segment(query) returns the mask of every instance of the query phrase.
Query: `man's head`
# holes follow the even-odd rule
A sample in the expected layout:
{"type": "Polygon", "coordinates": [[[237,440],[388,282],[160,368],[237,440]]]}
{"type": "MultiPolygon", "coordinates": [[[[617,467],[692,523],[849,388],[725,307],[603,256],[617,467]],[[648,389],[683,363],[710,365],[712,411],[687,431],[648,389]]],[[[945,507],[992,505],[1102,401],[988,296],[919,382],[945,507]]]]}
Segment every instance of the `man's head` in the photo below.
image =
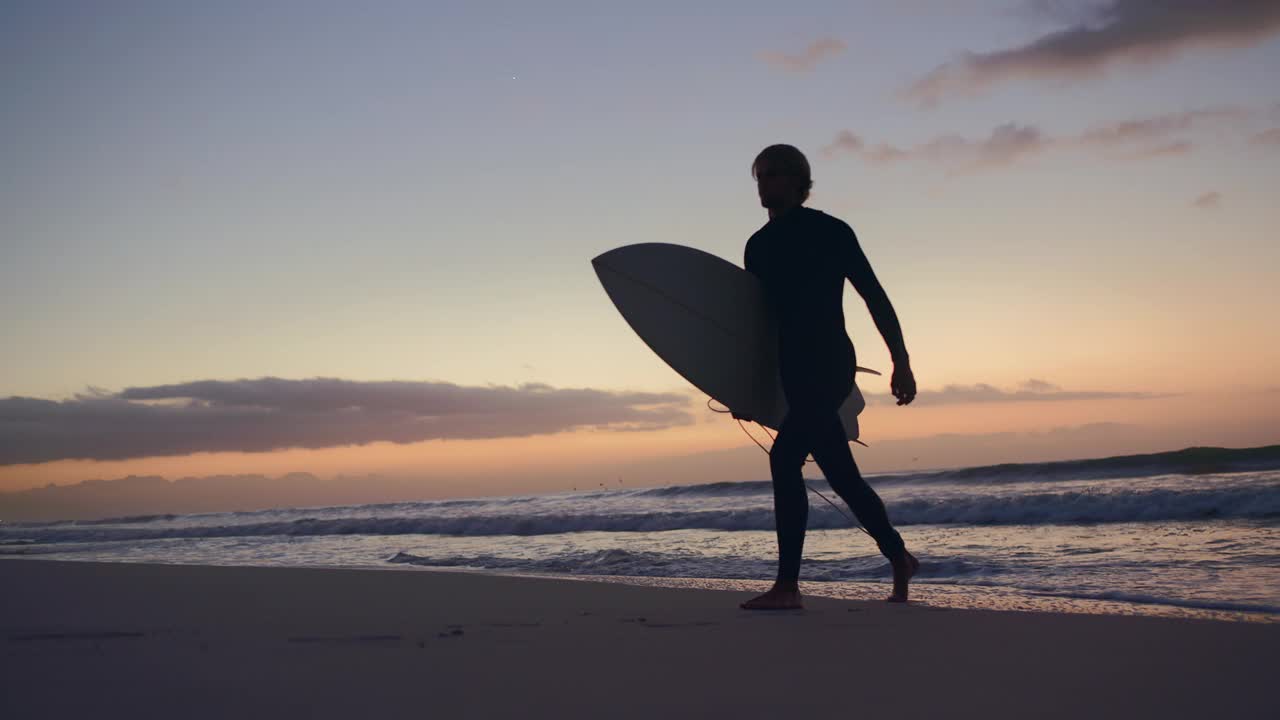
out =
{"type": "Polygon", "coordinates": [[[794,146],[782,144],[768,146],[758,154],[752,165],[752,175],[756,179],[758,192],[762,206],[768,209],[782,209],[801,204],[807,200],[812,183],[809,163],[803,153],[794,146]]]}

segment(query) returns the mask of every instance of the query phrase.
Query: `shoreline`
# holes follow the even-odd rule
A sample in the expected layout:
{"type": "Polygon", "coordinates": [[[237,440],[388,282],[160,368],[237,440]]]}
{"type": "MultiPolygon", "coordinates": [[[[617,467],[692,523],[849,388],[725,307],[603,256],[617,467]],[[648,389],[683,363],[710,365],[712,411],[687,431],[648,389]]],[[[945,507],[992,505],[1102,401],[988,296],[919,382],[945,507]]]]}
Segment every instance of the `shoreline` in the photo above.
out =
{"type": "MultiPolygon", "coordinates": [[[[1148,600],[1137,594],[1129,597],[1074,596],[1037,592],[1015,587],[953,583],[932,583],[924,579],[912,583],[912,601],[914,605],[956,610],[987,610],[995,612],[1033,612],[1131,617],[1154,617],[1262,624],[1280,624],[1280,613],[1268,608],[1236,607],[1225,601],[1225,607],[1209,607],[1188,602],[1148,600]]],[[[596,582],[642,587],[707,590],[746,593],[761,593],[772,584],[764,579],[682,577],[603,574],[572,574],[384,561],[378,564],[342,564],[272,565],[159,562],[152,560],[106,560],[25,555],[14,553],[0,556],[0,561],[62,562],[207,567],[303,568],[322,570],[349,570],[457,573],[519,578],[596,582]]],[[[801,591],[804,596],[850,601],[874,602],[882,600],[892,588],[888,582],[807,580],[801,579],[801,591]]]]}
{"type": "Polygon", "coordinates": [[[900,717],[1268,717],[1277,707],[1269,688],[1280,625],[1153,617],[966,610],[809,596],[804,611],[756,612],[740,610],[741,591],[644,587],[580,578],[575,582],[471,572],[382,572],[376,570],[184,565],[0,559],[0,582],[10,590],[0,599],[6,691],[0,704],[7,717],[167,716],[224,717],[231,714],[348,717],[354,712],[406,718],[441,712],[466,717],[506,717],[553,711],[566,717],[761,716],[785,712],[891,712],[900,717]]]}
{"type": "MultiPolygon", "coordinates": [[[[1019,588],[941,583],[918,581],[911,585],[911,604],[938,609],[1093,615],[1127,617],[1153,617],[1267,624],[1280,624],[1280,613],[1265,609],[1214,608],[1170,602],[1147,602],[1115,598],[1079,597],[1033,593],[1019,588]]],[[[772,583],[766,580],[620,575],[579,575],[507,571],[476,568],[415,565],[415,569],[430,572],[449,572],[540,579],[598,582],[656,588],[693,589],[745,593],[763,593],[772,583]]],[[[801,579],[802,596],[861,602],[879,602],[892,591],[890,582],[856,581],[818,581],[801,579]]],[[[333,565],[331,569],[383,569],[333,565]]]]}

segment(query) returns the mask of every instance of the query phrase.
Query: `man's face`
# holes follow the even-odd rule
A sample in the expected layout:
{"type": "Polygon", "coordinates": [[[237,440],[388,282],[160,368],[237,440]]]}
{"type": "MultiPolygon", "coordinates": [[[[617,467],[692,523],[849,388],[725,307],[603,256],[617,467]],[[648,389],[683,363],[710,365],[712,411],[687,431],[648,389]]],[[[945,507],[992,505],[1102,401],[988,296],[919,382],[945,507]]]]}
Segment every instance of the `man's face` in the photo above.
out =
{"type": "Polygon", "coordinates": [[[800,179],[779,165],[763,162],[757,166],[756,178],[758,193],[762,207],[769,209],[780,207],[799,202],[799,192],[800,179]]]}

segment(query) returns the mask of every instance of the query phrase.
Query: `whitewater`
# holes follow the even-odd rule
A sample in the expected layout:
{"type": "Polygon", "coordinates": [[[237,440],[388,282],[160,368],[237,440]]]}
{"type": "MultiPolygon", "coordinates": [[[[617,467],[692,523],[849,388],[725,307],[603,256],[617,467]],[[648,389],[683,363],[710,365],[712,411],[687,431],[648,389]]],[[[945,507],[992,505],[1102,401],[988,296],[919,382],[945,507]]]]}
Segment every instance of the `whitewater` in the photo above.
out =
{"type": "MultiPolygon", "coordinates": [[[[923,563],[912,597],[934,606],[1202,616],[1239,620],[1280,621],[1280,446],[1239,450],[1204,448],[1162,454],[1064,462],[993,466],[869,477],[910,547],[923,563]]],[[[749,590],[772,578],[777,561],[770,482],[751,481],[484,498],[37,523],[0,523],[0,557],[231,565],[360,567],[396,570],[443,569],[597,579],[633,583],[749,590]]],[[[890,579],[889,567],[870,540],[851,525],[850,518],[812,494],[802,579],[806,593],[860,599],[884,596],[890,579]]],[[[807,482],[843,507],[823,480],[807,482]]]]}

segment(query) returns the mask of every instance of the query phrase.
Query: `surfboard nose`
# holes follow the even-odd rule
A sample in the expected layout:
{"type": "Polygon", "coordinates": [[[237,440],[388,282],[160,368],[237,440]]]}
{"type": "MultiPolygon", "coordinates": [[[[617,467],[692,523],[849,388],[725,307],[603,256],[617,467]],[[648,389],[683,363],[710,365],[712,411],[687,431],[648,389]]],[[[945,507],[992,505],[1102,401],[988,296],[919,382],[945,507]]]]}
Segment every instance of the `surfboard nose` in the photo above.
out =
{"type": "Polygon", "coordinates": [[[666,245],[662,243],[640,243],[620,246],[599,254],[590,261],[597,271],[602,267],[607,267],[613,269],[631,264],[629,260],[638,258],[642,260],[651,254],[658,247],[666,245]]]}
{"type": "Polygon", "coordinates": [[[626,258],[629,253],[627,249],[635,246],[622,246],[602,253],[591,259],[591,264],[600,281],[605,284],[604,273],[609,271],[616,272],[618,268],[627,266],[626,258]]]}
{"type": "Polygon", "coordinates": [[[608,265],[630,265],[634,264],[651,265],[657,260],[662,263],[672,263],[678,265],[685,261],[693,254],[726,262],[720,258],[698,249],[671,243],[657,242],[644,242],[620,246],[604,252],[592,259],[593,264],[602,263],[608,265]]]}

